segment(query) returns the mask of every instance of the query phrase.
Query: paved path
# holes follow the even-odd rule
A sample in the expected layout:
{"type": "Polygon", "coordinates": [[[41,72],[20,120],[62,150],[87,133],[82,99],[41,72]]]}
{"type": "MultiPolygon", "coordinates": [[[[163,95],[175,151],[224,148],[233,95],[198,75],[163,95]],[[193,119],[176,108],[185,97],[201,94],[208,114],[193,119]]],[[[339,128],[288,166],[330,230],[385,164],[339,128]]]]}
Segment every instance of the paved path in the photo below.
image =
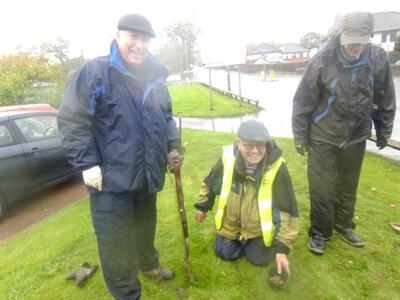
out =
{"type": "MultiPolygon", "coordinates": [[[[260,106],[264,108],[265,110],[255,115],[251,115],[238,118],[217,118],[213,120],[206,120],[193,118],[184,120],[183,126],[218,131],[235,132],[242,121],[248,118],[254,117],[264,122],[272,135],[275,136],[292,137],[291,124],[292,99],[300,80],[301,76],[297,75],[287,76],[276,76],[276,81],[262,81],[260,76],[241,74],[241,95],[249,98],[259,100],[260,106]]],[[[212,85],[223,90],[228,90],[227,83],[227,72],[220,70],[212,70],[212,85]]],[[[395,160],[400,161],[400,151],[387,147],[379,152],[373,143],[367,142],[367,150],[390,158],[395,160]]],[[[400,141],[400,104],[398,104],[394,127],[392,137],[395,141],[400,141]]],[[[230,72],[231,93],[239,94],[239,78],[237,72],[230,72]]],[[[200,68],[195,69],[195,80],[203,82],[208,84],[208,70],[200,68]]],[[[397,103],[400,103],[400,77],[394,77],[396,92],[397,103]]]]}
{"type": "Polygon", "coordinates": [[[76,177],[52,187],[37,193],[20,202],[11,208],[7,213],[3,220],[0,221],[0,241],[4,240],[14,235],[54,213],[87,195],[87,191],[80,177],[76,177]]]}

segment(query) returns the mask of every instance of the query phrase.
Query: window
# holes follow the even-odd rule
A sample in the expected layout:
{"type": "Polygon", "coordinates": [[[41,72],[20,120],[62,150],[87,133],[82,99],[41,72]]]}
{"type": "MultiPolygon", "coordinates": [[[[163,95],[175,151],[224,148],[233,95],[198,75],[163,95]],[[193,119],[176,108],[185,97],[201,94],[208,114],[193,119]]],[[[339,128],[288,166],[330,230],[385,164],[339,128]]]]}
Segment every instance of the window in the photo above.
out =
{"type": "Polygon", "coordinates": [[[27,141],[31,141],[51,137],[58,136],[59,132],[58,131],[56,116],[42,115],[32,116],[24,118],[16,119],[15,122],[18,127],[26,139],[27,141]]]}
{"type": "Polygon", "coordinates": [[[387,33],[386,32],[382,32],[381,35],[381,43],[386,43],[387,35],[387,33]]]}
{"type": "Polygon", "coordinates": [[[390,42],[395,42],[396,41],[397,33],[396,31],[392,31],[390,34],[390,42]]]}
{"type": "Polygon", "coordinates": [[[4,125],[1,125],[0,123],[0,147],[5,146],[12,145],[14,142],[14,140],[8,128],[4,125]]]}

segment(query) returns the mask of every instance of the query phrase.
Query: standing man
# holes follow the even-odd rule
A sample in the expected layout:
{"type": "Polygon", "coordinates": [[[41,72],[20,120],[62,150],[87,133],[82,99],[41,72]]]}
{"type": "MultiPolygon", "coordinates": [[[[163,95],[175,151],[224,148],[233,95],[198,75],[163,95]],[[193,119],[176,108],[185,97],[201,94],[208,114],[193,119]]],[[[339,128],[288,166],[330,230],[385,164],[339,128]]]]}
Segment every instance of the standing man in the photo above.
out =
{"type": "Polygon", "coordinates": [[[297,205],[290,176],[282,152],[273,141],[263,123],[252,119],[242,123],[238,130],[238,137],[233,145],[225,146],[222,155],[206,178],[201,186],[199,198],[195,205],[196,209],[196,219],[199,223],[204,221],[207,211],[212,210],[217,196],[217,210],[215,216],[215,220],[217,232],[214,248],[216,255],[226,260],[235,260],[243,255],[255,265],[263,266],[275,261],[277,266],[278,273],[284,272],[290,276],[288,255],[299,229],[297,205]]]}
{"type": "Polygon", "coordinates": [[[110,292],[116,299],[138,299],[141,293],[140,282],[138,278],[139,270],[152,278],[168,280],[173,278],[174,272],[160,266],[158,251],[153,247],[156,228],[156,196],[163,186],[167,162],[171,164],[174,160],[182,161],[179,135],[172,114],[170,97],[164,81],[168,76],[167,69],[154,57],[149,52],[149,42],[155,35],[151,25],[146,18],[138,14],[128,14],[119,19],[117,32],[108,56],[96,58],[85,65],[73,76],[66,89],[64,99],[59,112],[59,126],[69,162],[82,171],[84,181],[90,192],[91,215],[96,235],[104,278],[110,292]]]}
{"type": "Polygon", "coordinates": [[[343,19],[340,30],[310,62],[301,80],[293,100],[292,126],[296,150],[302,156],[308,151],[308,175],[311,206],[311,226],[309,230],[310,241],[308,246],[310,251],[322,255],[334,229],[338,232],[343,240],[353,246],[360,247],[364,246],[364,241],[353,231],[355,227],[353,221],[358,183],[366,145],[366,139],[370,136],[373,119],[377,139],[376,144],[379,149],[385,148],[388,139],[391,135],[396,106],[393,82],[385,51],[379,47],[368,43],[373,32],[373,17],[370,13],[357,12],[346,15],[343,19]]]}

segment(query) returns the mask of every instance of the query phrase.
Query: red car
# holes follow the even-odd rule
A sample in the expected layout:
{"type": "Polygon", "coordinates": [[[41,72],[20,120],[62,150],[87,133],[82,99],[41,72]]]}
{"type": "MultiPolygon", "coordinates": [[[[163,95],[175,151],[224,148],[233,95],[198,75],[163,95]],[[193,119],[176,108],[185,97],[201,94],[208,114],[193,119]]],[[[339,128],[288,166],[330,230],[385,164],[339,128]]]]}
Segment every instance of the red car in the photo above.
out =
{"type": "Polygon", "coordinates": [[[0,112],[11,111],[34,111],[49,112],[53,112],[57,113],[58,112],[57,109],[54,108],[48,104],[44,103],[40,103],[36,104],[16,105],[0,107],[0,112]]]}

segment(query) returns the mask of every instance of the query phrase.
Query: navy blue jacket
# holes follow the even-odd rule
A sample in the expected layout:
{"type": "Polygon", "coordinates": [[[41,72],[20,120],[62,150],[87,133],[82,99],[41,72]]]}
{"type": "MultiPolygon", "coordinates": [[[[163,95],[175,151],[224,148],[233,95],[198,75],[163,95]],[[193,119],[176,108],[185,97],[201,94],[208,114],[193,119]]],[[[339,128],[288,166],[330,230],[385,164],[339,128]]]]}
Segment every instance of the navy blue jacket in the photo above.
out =
{"type": "Polygon", "coordinates": [[[148,185],[149,192],[157,192],[163,188],[168,152],[179,143],[179,134],[172,116],[171,101],[165,82],[168,75],[167,69],[154,57],[149,55],[139,72],[126,66],[120,54],[115,40],[111,46],[111,52],[109,56],[99,57],[85,64],[73,77],[67,86],[64,98],[59,111],[58,123],[68,161],[75,167],[85,170],[96,165],[100,165],[103,175],[103,191],[117,193],[138,190],[148,185]]]}

